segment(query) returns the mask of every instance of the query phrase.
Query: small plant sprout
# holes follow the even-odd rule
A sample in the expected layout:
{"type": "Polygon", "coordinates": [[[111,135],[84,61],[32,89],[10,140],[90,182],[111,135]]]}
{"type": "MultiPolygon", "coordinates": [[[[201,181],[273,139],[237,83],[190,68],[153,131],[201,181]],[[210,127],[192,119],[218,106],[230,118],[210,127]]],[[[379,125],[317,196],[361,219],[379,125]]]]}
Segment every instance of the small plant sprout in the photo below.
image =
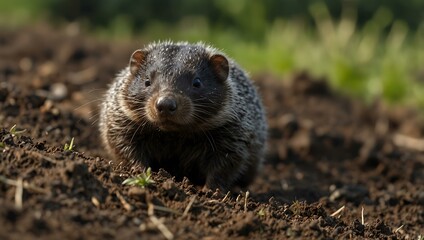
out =
{"type": "Polygon", "coordinates": [[[257,213],[259,217],[265,217],[266,216],[266,212],[264,208],[262,208],[257,212],[259,213],[257,213]]]}
{"type": "Polygon", "coordinates": [[[67,142],[64,146],[64,150],[67,151],[72,151],[74,147],[74,138],[73,136],[69,144],[67,142]]]}
{"type": "Polygon", "coordinates": [[[26,129],[21,130],[17,130],[17,128],[16,124],[12,126],[9,131],[12,136],[14,137],[19,135],[27,131],[26,130],[26,129]]]}
{"type": "Polygon", "coordinates": [[[126,179],[122,184],[129,185],[134,185],[143,188],[151,184],[155,183],[154,180],[151,179],[151,169],[150,167],[142,173],[134,177],[126,179]]]}

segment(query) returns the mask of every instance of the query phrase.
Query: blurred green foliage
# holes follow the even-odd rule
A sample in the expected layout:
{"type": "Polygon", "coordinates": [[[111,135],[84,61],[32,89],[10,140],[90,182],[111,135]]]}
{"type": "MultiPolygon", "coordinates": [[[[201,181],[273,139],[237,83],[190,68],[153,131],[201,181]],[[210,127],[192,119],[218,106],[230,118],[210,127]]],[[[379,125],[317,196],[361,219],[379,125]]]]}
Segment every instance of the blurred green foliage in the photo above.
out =
{"type": "Polygon", "coordinates": [[[313,16],[309,10],[312,5],[322,3],[326,5],[331,15],[336,19],[340,19],[343,6],[357,9],[357,22],[359,26],[365,25],[374,15],[376,10],[383,8],[388,9],[392,18],[403,21],[411,28],[415,30],[424,19],[424,1],[418,0],[401,1],[397,0],[346,0],[342,1],[328,0],[321,1],[317,0],[305,0],[301,1],[295,0],[212,0],[208,1],[194,0],[106,0],[41,0],[53,19],[63,19],[70,21],[85,19],[93,27],[106,27],[112,25],[115,21],[124,19],[133,31],[138,31],[153,23],[158,22],[165,24],[173,24],[187,17],[203,17],[212,29],[230,29],[237,32],[247,38],[257,40],[263,38],[267,31],[267,27],[278,19],[302,20],[308,23],[313,23],[313,16]]]}
{"type": "Polygon", "coordinates": [[[329,0],[261,0],[212,0],[208,1],[192,0],[95,0],[88,1],[78,0],[16,0],[0,2],[0,21],[3,25],[30,21],[35,18],[49,20],[54,24],[77,21],[87,30],[109,39],[136,37],[143,42],[161,39],[167,39],[191,41],[206,41],[224,50],[251,72],[270,71],[282,75],[288,75],[296,71],[305,70],[315,75],[327,77],[334,86],[349,94],[368,100],[381,96],[389,102],[424,106],[424,1],[420,0],[401,1],[397,0],[345,0],[341,1],[329,0]]]}

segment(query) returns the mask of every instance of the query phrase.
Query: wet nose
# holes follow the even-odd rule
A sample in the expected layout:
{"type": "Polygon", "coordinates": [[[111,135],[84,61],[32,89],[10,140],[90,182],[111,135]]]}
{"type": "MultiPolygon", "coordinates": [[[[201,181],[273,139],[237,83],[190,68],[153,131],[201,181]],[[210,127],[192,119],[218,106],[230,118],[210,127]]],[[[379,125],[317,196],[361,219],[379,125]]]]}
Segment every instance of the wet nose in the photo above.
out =
{"type": "Polygon", "coordinates": [[[171,97],[159,97],[156,102],[156,108],[160,114],[166,115],[170,115],[174,114],[177,109],[177,103],[175,99],[171,97]]]}

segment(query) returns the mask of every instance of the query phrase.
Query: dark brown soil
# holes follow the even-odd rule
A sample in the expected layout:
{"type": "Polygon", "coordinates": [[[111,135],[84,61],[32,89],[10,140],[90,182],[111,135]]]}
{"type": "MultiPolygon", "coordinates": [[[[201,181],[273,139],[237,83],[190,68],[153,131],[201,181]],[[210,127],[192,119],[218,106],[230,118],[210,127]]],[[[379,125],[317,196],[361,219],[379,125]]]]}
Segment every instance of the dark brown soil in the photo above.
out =
{"type": "Polygon", "coordinates": [[[81,36],[73,25],[57,31],[41,26],[15,31],[1,30],[0,38],[0,239],[187,239],[343,239],[347,238],[390,239],[418,239],[424,235],[424,122],[412,111],[401,109],[388,110],[379,103],[367,106],[334,93],[323,80],[314,79],[306,74],[296,74],[292,81],[282,81],[277,77],[265,74],[254,77],[264,98],[269,118],[269,150],[262,173],[250,188],[248,196],[245,192],[227,194],[205,190],[191,185],[187,179],[177,183],[167,172],[152,173],[154,182],[145,189],[121,184],[125,179],[138,173],[141,169],[115,170],[100,143],[96,123],[98,107],[102,94],[117,71],[125,66],[132,51],[138,46],[134,43],[108,43],[81,36]],[[71,152],[62,149],[74,136],[76,147],[71,152]]]}

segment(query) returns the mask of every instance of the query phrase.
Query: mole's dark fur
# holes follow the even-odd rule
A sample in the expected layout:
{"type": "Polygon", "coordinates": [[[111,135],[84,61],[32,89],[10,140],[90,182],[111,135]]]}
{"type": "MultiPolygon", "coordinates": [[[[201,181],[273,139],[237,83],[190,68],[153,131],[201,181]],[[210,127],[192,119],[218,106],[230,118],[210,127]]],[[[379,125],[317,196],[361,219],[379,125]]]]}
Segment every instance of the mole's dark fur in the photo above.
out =
{"type": "Polygon", "coordinates": [[[248,76],[236,63],[214,48],[201,44],[163,42],[152,44],[133,53],[129,65],[117,76],[107,93],[101,110],[100,121],[100,130],[105,147],[118,160],[124,163],[140,163],[144,166],[150,166],[154,171],[163,168],[178,179],[186,176],[195,184],[226,190],[236,186],[245,187],[252,182],[264,158],[267,127],[263,106],[256,90],[248,76]]]}

